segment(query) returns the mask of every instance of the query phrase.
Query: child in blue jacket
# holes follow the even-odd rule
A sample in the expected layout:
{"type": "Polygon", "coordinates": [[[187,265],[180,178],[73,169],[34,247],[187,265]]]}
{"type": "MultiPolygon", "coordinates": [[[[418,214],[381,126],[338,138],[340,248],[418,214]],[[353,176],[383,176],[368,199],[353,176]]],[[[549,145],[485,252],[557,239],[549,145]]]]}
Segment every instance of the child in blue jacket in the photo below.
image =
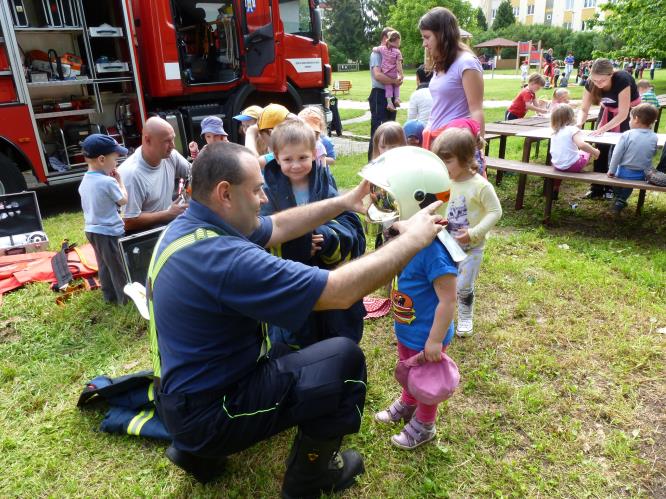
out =
{"type": "MultiPolygon", "coordinates": [[[[265,191],[268,201],[262,208],[262,215],[268,215],[297,206],[337,196],[334,180],[327,167],[317,166],[315,159],[315,133],[303,122],[294,120],[282,123],[274,129],[271,138],[275,158],[267,164],[264,170],[265,191]]],[[[360,220],[354,212],[345,212],[317,228],[314,232],[283,244],[272,251],[278,256],[313,266],[329,269],[362,255],[365,251],[365,238],[360,220]]],[[[359,343],[362,335],[365,310],[361,300],[349,309],[318,312],[313,312],[304,326],[298,331],[288,331],[271,325],[269,332],[272,342],[285,343],[293,347],[300,348],[329,337],[345,336],[359,343]]]]}

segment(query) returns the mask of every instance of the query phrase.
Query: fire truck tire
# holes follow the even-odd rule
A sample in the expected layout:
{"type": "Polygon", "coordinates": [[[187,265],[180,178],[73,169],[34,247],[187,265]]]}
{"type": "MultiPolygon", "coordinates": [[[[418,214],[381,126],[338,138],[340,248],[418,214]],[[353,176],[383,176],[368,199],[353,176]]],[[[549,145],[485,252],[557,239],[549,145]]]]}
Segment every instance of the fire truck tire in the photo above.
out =
{"type": "Polygon", "coordinates": [[[15,163],[4,154],[0,153],[0,195],[9,194],[24,191],[27,187],[25,179],[15,163]]]}

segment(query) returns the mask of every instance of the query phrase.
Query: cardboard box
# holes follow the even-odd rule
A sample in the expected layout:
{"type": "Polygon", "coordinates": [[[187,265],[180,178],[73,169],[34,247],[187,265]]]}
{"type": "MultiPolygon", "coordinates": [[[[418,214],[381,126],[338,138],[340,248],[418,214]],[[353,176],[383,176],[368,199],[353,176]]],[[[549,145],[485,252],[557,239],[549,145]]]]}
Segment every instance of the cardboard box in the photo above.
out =
{"type": "Polygon", "coordinates": [[[44,251],[48,249],[48,238],[43,229],[43,225],[35,191],[27,191],[21,193],[0,195],[0,255],[21,254],[31,252],[44,251]]]}

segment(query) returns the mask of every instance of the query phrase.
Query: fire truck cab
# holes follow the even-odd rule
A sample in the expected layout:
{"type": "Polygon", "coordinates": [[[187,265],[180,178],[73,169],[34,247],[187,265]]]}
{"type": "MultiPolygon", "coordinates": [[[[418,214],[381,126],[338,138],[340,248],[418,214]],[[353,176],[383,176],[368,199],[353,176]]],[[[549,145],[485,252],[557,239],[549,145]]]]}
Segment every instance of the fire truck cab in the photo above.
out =
{"type": "Polygon", "coordinates": [[[231,118],[249,105],[279,102],[296,112],[305,105],[317,105],[328,109],[331,70],[326,45],[321,42],[321,22],[316,0],[4,0],[0,5],[0,194],[79,180],[86,169],[79,143],[90,133],[108,133],[131,149],[140,145],[142,125],[150,114],[157,113],[171,123],[176,132],[176,147],[186,156],[188,141],[200,139],[200,121],[209,114],[221,117],[233,141],[238,139],[238,125],[231,118]]]}

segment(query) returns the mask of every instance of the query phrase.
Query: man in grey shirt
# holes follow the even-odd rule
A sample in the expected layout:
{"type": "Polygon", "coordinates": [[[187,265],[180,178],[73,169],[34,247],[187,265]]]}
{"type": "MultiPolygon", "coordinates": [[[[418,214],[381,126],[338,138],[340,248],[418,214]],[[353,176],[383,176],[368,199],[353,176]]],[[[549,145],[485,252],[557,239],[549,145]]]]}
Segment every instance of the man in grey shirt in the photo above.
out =
{"type": "MultiPolygon", "coordinates": [[[[372,51],[370,58],[369,66],[372,90],[368,99],[370,107],[371,117],[371,134],[368,152],[368,159],[371,160],[373,138],[376,130],[381,124],[387,121],[395,121],[397,112],[395,111],[388,111],[386,108],[388,103],[385,94],[384,85],[389,84],[398,85],[402,83],[402,77],[394,79],[384,75],[381,71],[381,54],[372,51]]],[[[392,27],[387,27],[382,30],[380,45],[386,43],[388,33],[395,31],[392,27]]]]}
{"type": "Polygon", "coordinates": [[[120,166],[119,171],[127,190],[128,200],[123,217],[126,233],[141,231],[167,224],[187,208],[187,203],[179,203],[179,200],[173,201],[173,196],[176,184],[176,178],[188,178],[191,167],[189,163],[175,148],[175,132],[169,123],[158,117],[151,117],[144,125],[141,146],[120,166]]]}

